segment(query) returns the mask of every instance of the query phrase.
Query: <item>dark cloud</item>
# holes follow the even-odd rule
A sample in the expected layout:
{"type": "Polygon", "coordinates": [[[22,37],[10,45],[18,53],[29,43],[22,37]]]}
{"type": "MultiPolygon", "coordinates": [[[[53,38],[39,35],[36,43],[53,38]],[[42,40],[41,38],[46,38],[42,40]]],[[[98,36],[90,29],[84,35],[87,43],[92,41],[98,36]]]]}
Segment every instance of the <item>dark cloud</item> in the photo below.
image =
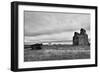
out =
{"type": "Polygon", "coordinates": [[[70,31],[77,30],[81,28],[86,28],[88,31],[90,28],[90,15],[88,14],[81,14],[65,13],[58,13],[42,12],[37,12],[25,11],[24,13],[25,17],[24,21],[25,25],[25,36],[35,36],[47,34],[52,34],[64,32],[70,31]]]}
{"type": "Polygon", "coordinates": [[[42,39],[48,40],[47,39],[49,40],[60,39],[60,40],[65,39],[71,39],[73,35],[73,32],[78,31],[82,28],[86,29],[88,32],[89,35],[90,33],[90,14],[86,14],[74,13],[64,13],[48,12],[40,12],[24,11],[24,34],[26,38],[24,39],[28,41],[29,40],[36,40],[34,39],[41,40],[39,39],[43,40],[42,39]]]}

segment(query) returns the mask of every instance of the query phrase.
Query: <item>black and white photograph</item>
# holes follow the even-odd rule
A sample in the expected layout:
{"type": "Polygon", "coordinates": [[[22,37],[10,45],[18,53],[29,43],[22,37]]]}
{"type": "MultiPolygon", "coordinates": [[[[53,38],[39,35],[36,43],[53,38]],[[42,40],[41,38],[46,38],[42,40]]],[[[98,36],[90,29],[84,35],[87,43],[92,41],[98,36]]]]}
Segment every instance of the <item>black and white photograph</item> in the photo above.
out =
{"type": "Polygon", "coordinates": [[[11,58],[11,70],[14,71],[22,71],[39,70],[56,69],[71,68],[88,67],[92,67],[97,66],[97,7],[95,6],[75,5],[56,4],[42,3],[22,2],[12,2],[11,13],[11,58]]]}
{"type": "Polygon", "coordinates": [[[72,13],[50,12],[44,12],[24,11],[24,60],[25,62],[30,61],[41,61],[58,60],[65,60],[82,59],[89,59],[90,57],[90,44],[91,46],[90,40],[91,42],[90,26],[91,22],[90,24],[91,15],[88,13],[72,13]]]}

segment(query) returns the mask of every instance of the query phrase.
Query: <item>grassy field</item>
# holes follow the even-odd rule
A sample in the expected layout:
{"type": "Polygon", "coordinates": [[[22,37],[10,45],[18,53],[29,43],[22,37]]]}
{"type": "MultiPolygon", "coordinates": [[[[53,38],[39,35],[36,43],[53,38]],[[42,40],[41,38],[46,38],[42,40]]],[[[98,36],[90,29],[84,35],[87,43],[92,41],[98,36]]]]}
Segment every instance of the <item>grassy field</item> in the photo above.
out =
{"type": "Polygon", "coordinates": [[[41,50],[31,50],[31,48],[28,48],[24,49],[24,60],[25,62],[32,61],[41,61],[56,60],[65,60],[80,59],[86,59],[90,58],[90,46],[80,46],[66,45],[54,45],[50,46],[46,45],[43,45],[41,50]]]}

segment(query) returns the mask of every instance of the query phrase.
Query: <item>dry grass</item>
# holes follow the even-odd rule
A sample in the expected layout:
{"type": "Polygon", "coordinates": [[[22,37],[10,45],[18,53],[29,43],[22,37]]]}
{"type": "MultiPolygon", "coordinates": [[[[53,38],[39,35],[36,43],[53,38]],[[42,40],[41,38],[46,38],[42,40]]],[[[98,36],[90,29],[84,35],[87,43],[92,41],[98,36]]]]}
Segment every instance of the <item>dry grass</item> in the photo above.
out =
{"type": "Polygon", "coordinates": [[[30,48],[24,49],[24,59],[25,63],[27,61],[41,61],[56,60],[65,60],[80,59],[86,59],[90,58],[90,46],[79,46],[65,45],[57,45],[49,46],[45,45],[41,47],[43,48],[40,50],[31,50],[30,48]]]}

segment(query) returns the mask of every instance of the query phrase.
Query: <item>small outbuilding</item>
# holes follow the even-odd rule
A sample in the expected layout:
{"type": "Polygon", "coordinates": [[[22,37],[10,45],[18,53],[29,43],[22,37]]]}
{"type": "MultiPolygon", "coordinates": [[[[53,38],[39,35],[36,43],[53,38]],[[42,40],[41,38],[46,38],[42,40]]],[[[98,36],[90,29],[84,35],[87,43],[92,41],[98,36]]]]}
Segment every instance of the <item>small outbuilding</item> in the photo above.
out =
{"type": "Polygon", "coordinates": [[[37,44],[39,43],[31,45],[32,50],[38,50],[42,49],[42,44],[37,44]]]}

